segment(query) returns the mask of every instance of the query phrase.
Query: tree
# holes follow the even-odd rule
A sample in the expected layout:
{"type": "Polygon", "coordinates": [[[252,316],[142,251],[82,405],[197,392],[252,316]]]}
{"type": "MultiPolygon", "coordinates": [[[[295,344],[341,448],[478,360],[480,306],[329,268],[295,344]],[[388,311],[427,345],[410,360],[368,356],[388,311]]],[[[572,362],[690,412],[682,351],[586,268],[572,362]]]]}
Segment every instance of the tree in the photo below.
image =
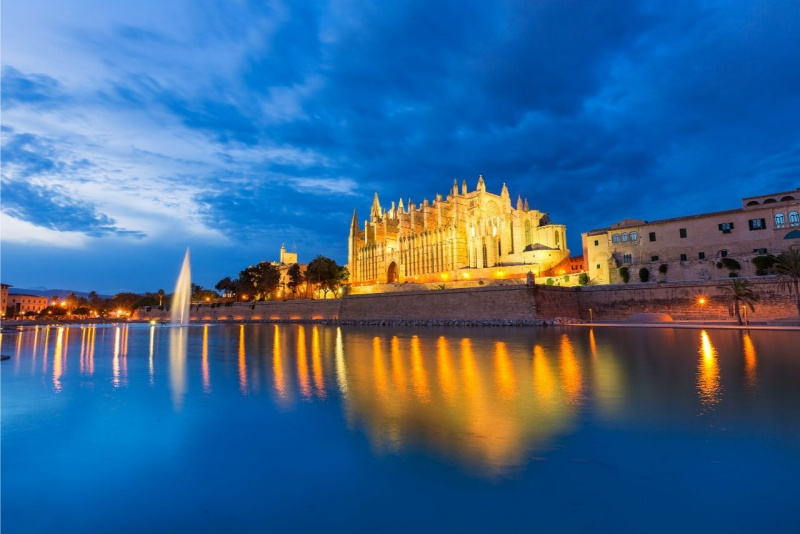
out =
{"type": "Polygon", "coordinates": [[[642,267],[639,271],[639,277],[641,282],[645,283],[649,281],[650,272],[649,271],[646,267],[642,267]]]}
{"type": "Polygon", "coordinates": [[[159,302],[158,306],[163,306],[163,299],[166,294],[164,289],[159,289],[157,292],[159,302]]]}
{"type": "Polygon", "coordinates": [[[589,275],[586,273],[581,273],[579,276],[578,281],[579,285],[584,286],[588,285],[590,281],[589,275]]]}
{"type": "Polygon", "coordinates": [[[280,273],[276,267],[267,261],[263,261],[255,266],[250,266],[239,273],[239,281],[242,291],[248,291],[253,293],[254,300],[265,299],[271,294],[275,292],[280,282],[280,273]]]}
{"type": "Polygon", "coordinates": [[[793,291],[795,296],[795,302],[799,318],[800,316],[800,246],[791,246],[788,250],[778,255],[773,266],[775,272],[779,275],[782,287],[789,289],[790,293],[793,291]]]}
{"type": "Polygon", "coordinates": [[[237,292],[238,280],[233,280],[229,277],[225,277],[218,282],[215,286],[215,289],[222,292],[224,297],[229,297],[235,295],[237,292]]]}
{"type": "Polygon", "coordinates": [[[626,285],[629,282],[630,276],[629,270],[628,268],[623,266],[619,269],[619,273],[622,280],[626,285]]]}
{"type": "Polygon", "coordinates": [[[295,263],[288,269],[287,273],[289,280],[287,286],[292,293],[294,299],[297,289],[304,282],[304,278],[299,265],[295,263]]]}
{"type": "Polygon", "coordinates": [[[141,296],[130,292],[122,292],[113,296],[106,304],[106,309],[113,313],[118,310],[122,310],[127,312],[131,312],[135,310],[135,305],[141,298],[141,296]]]}
{"type": "Polygon", "coordinates": [[[754,303],[760,301],[760,296],[756,293],[747,279],[736,278],[728,285],[724,287],[733,301],[733,305],[736,317],[739,325],[743,324],[739,308],[740,301],[750,308],[751,311],[755,312],[754,303]]]}
{"type": "Polygon", "coordinates": [[[349,278],[349,272],[346,267],[340,266],[333,260],[323,256],[319,255],[310,262],[306,270],[305,277],[309,284],[316,283],[319,289],[323,289],[323,294],[326,299],[327,291],[333,291],[336,296],[336,290],[349,278]]]}

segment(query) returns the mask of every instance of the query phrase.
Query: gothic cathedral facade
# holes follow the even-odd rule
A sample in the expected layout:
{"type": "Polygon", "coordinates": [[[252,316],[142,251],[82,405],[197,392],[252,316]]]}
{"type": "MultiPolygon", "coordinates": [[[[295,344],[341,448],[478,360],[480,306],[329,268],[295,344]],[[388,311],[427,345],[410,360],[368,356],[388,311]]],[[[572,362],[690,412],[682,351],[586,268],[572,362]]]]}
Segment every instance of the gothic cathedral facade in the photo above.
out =
{"type": "Polygon", "coordinates": [[[506,184],[499,195],[488,193],[482,175],[474,191],[468,191],[466,182],[462,183],[460,194],[456,180],[445,198],[437,194],[432,203],[426,199],[418,206],[410,202],[405,206],[402,199],[387,210],[382,209],[376,192],[368,219],[362,229],[354,210],[349,236],[348,261],[351,284],[457,281],[471,279],[506,278],[523,278],[530,272],[536,277],[569,259],[565,226],[551,223],[547,214],[531,208],[520,196],[513,207],[506,184]]]}

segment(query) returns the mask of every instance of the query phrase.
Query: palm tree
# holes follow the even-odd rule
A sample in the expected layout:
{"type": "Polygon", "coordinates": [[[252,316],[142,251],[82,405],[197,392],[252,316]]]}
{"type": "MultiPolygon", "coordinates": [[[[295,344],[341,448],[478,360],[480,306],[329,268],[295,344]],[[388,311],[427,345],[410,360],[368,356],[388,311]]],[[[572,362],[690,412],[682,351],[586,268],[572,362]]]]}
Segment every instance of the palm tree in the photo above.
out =
{"type": "Polygon", "coordinates": [[[159,306],[162,306],[163,304],[163,299],[165,295],[165,290],[163,289],[159,289],[157,293],[159,301],[159,306]]]}
{"type": "Polygon", "coordinates": [[[754,290],[748,280],[736,278],[732,280],[731,284],[724,287],[732,298],[736,317],[739,325],[743,324],[739,308],[739,302],[743,303],[749,307],[751,311],[755,311],[753,303],[760,301],[760,296],[754,290]]]}
{"type": "Polygon", "coordinates": [[[790,294],[794,290],[796,306],[800,318],[800,246],[791,246],[787,251],[780,254],[776,257],[776,261],[773,267],[776,273],[780,275],[781,284],[784,288],[788,286],[790,294]]]}

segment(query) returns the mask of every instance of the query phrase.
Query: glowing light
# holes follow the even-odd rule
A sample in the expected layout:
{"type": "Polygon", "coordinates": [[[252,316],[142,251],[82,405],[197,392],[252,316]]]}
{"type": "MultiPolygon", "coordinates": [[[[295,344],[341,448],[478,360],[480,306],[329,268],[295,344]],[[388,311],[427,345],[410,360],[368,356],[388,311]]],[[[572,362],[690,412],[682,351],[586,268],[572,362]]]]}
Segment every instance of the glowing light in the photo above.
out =
{"type": "Polygon", "coordinates": [[[208,345],[208,325],[204,325],[203,335],[202,356],[202,378],[204,391],[207,393],[211,391],[210,376],[209,363],[208,358],[209,354],[208,345]]]}
{"type": "Polygon", "coordinates": [[[156,320],[151,320],[150,323],[150,325],[155,326],[157,324],[156,320]]]}
{"type": "Polygon", "coordinates": [[[312,393],[310,383],[307,356],[305,330],[303,326],[298,326],[297,345],[297,357],[298,379],[302,395],[306,400],[310,399],[312,393]]]}
{"type": "Polygon", "coordinates": [[[244,325],[240,325],[238,358],[240,390],[244,395],[248,394],[248,383],[246,362],[245,341],[245,336],[244,325]]]}
{"type": "Polygon", "coordinates": [[[470,277],[470,273],[463,273],[462,276],[465,279],[469,279],[470,277]]]}
{"type": "Polygon", "coordinates": [[[700,357],[698,365],[697,386],[698,394],[700,401],[706,408],[710,408],[717,404],[720,400],[721,395],[720,374],[718,359],[718,354],[710,340],[708,333],[702,329],[701,334],[700,357]]]}
{"type": "Polygon", "coordinates": [[[747,385],[752,388],[756,386],[757,382],[756,367],[757,369],[757,354],[752,339],[748,333],[743,333],[743,349],[745,360],[745,377],[747,385]]]}
{"type": "Polygon", "coordinates": [[[495,374],[499,393],[504,399],[509,400],[516,396],[516,383],[514,375],[513,365],[508,353],[506,344],[502,342],[495,342],[494,362],[495,366],[495,374]]]}
{"type": "Polygon", "coordinates": [[[281,356],[281,351],[280,330],[278,324],[274,325],[273,350],[273,366],[274,386],[278,396],[282,398],[286,396],[286,390],[283,367],[281,356]]]}
{"type": "Polygon", "coordinates": [[[312,367],[315,389],[317,397],[325,399],[326,397],[323,372],[321,356],[321,352],[319,334],[319,328],[315,325],[312,330],[312,367]]]}
{"type": "Polygon", "coordinates": [[[561,358],[561,369],[565,392],[570,402],[574,404],[579,404],[582,399],[582,394],[583,380],[579,362],[574,351],[572,344],[567,335],[563,334],[561,338],[560,352],[561,358]]]}
{"type": "Polygon", "coordinates": [[[698,295],[697,301],[696,301],[699,306],[703,306],[707,304],[707,299],[705,296],[701,295],[699,297],[698,295]]]}

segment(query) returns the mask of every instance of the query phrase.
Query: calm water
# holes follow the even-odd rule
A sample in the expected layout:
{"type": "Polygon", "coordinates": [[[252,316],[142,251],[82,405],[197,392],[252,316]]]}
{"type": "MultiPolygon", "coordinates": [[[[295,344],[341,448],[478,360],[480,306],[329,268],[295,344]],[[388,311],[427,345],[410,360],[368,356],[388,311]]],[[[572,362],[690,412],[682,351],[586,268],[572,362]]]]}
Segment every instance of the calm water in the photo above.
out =
{"type": "Polygon", "coordinates": [[[215,325],[176,329],[140,325],[89,328],[40,328],[2,337],[2,352],[13,357],[2,363],[2,521],[3,532],[371,532],[406,531],[489,532],[800,532],[800,332],[554,328],[546,329],[403,329],[281,325],[215,325]]]}

